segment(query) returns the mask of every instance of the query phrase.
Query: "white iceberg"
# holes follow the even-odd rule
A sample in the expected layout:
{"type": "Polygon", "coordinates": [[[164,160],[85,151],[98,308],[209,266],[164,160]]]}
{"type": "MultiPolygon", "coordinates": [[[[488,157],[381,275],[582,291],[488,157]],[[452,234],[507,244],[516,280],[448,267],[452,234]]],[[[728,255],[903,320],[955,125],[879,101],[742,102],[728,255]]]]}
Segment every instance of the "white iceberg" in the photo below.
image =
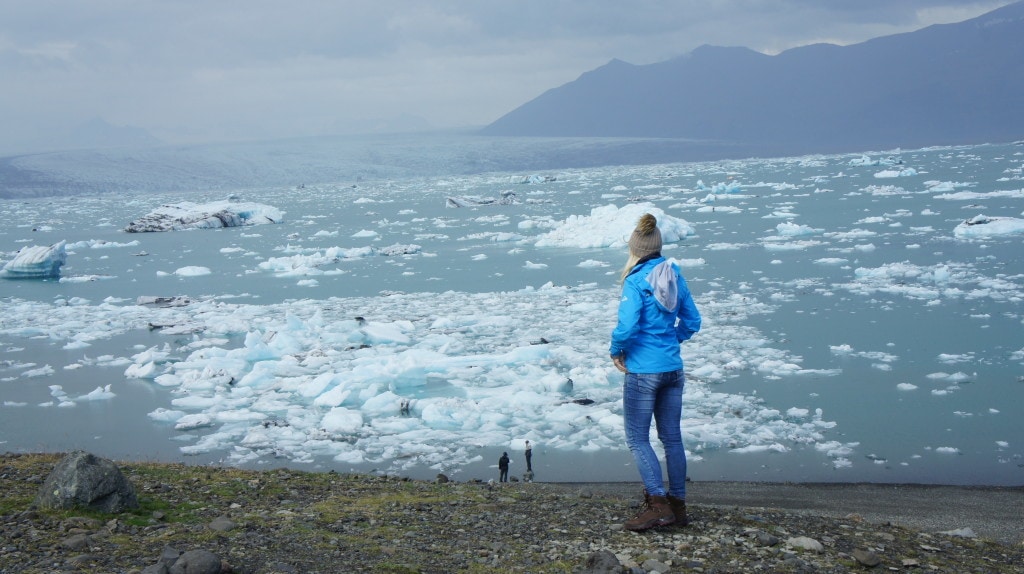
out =
{"type": "Polygon", "coordinates": [[[66,261],[66,241],[62,241],[49,246],[26,246],[20,249],[13,259],[5,264],[0,275],[10,278],[38,278],[59,277],[61,267],[66,261]]]}
{"type": "Polygon", "coordinates": [[[998,236],[1024,234],[1024,219],[1008,217],[991,217],[979,214],[958,224],[954,229],[954,235],[958,238],[988,238],[998,236]]]}
{"type": "Polygon", "coordinates": [[[515,192],[509,191],[502,191],[497,198],[487,198],[479,196],[451,196],[446,198],[446,207],[451,208],[471,207],[495,205],[513,205],[518,203],[515,192]]]}
{"type": "Polygon", "coordinates": [[[522,184],[536,184],[557,181],[557,177],[553,176],[542,176],[538,174],[533,174],[529,175],[525,175],[509,176],[509,183],[522,184]]]}
{"type": "Polygon", "coordinates": [[[616,248],[620,248],[626,245],[641,216],[646,212],[655,216],[665,244],[677,242],[695,233],[694,228],[687,221],[668,215],[662,210],[649,203],[626,204],[621,208],[611,205],[594,208],[589,216],[572,215],[554,229],[538,237],[535,247],[616,248]]]}
{"type": "Polygon", "coordinates": [[[231,198],[225,200],[201,204],[186,201],[172,204],[164,204],[141,218],[131,221],[125,228],[125,232],[155,232],[199,228],[217,228],[279,223],[283,221],[283,212],[274,207],[257,203],[239,201],[231,198]]]}
{"type": "Polygon", "coordinates": [[[916,170],[912,168],[904,168],[902,169],[894,169],[881,171],[874,174],[874,178],[882,179],[917,176],[916,170]]]}
{"type": "Polygon", "coordinates": [[[777,231],[779,236],[784,237],[796,237],[814,235],[822,232],[822,229],[811,228],[810,226],[797,224],[787,221],[776,226],[777,231]]]}

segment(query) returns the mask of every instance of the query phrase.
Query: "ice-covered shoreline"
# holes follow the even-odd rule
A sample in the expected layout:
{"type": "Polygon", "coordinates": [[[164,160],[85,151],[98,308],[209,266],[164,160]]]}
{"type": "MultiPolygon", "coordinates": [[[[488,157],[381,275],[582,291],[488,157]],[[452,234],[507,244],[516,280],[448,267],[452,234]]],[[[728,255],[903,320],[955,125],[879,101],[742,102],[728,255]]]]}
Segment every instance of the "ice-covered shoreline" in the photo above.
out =
{"type": "MultiPolygon", "coordinates": [[[[166,334],[193,334],[195,341],[178,348],[169,345],[141,350],[130,358],[109,358],[125,366],[126,377],[145,379],[170,390],[170,404],[149,414],[153,420],[186,431],[201,430],[196,443],[181,448],[186,455],[225,450],[228,462],[242,465],[270,455],[304,463],[323,456],[342,462],[445,467],[448,471],[478,459],[480,447],[513,448],[527,439],[544,448],[572,450],[623,449],[619,375],[603,358],[603,340],[616,295],[614,288],[549,286],[501,294],[439,293],[348,299],[308,300],[265,306],[234,304],[213,300],[176,307],[113,304],[56,306],[22,301],[9,306],[14,314],[51,317],[51,324],[34,324],[32,332],[5,330],[4,334],[40,335],[86,342],[157,325],[166,334]],[[103,329],[73,333],[66,330],[68,316],[103,329]]],[[[729,322],[710,320],[710,334],[683,350],[691,371],[686,426],[693,459],[704,449],[787,450],[787,443],[817,444],[841,466],[851,446],[825,441],[821,432],[832,426],[822,414],[793,409],[785,414],[758,404],[757,399],[716,392],[713,383],[732,369],[755,368],[784,375],[829,374],[803,367],[783,350],[748,344],[762,337],[741,324],[746,314],[768,311],[765,305],[702,300],[712,318],[720,307],[728,309],[729,322]],[[748,417],[722,417],[720,413],[743,411],[748,417]]],[[[72,399],[54,388],[52,404],[106,398],[100,392],[72,399]]]]}

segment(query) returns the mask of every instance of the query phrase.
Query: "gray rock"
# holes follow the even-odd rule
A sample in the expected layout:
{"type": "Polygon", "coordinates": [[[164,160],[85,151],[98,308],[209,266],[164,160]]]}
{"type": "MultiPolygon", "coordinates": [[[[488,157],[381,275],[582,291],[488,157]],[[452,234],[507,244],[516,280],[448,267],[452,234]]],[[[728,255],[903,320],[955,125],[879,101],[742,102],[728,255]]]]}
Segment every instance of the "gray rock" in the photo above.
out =
{"type": "Polygon", "coordinates": [[[61,541],[61,546],[69,550],[84,550],[88,548],[91,542],[89,538],[86,534],[75,534],[61,541]]]}
{"type": "Polygon", "coordinates": [[[98,560],[97,556],[92,554],[82,554],[69,558],[66,564],[80,568],[83,568],[96,563],[98,560]]]}
{"type": "Polygon", "coordinates": [[[670,571],[670,567],[663,562],[654,559],[650,559],[643,562],[642,567],[648,572],[652,572],[665,573],[670,571]]]}
{"type": "Polygon", "coordinates": [[[824,548],[822,544],[816,540],[803,536],[790,538],[785,543],[791,547],[806,550],[818,553],[824,552],[824,548]]]}
{"type": "Polygon", "coordinates": [[[869,567],[873,567],[880,564],[881,560],[875,552],[869,550],[857,548],[852,552],[852,556],[862,565],[869,567]]]}
{"type": "Polygon", "coordinates": [[[601,550],[587,555],[579,574],[620,574],[623,569],[621,564],[615,554],[607,550],[601,550]]]}
{"type": "Polygon", "coordinates": [[[226,516],[221,515],[209,523],[208,527],[212,530],[219,532],[226,532],[236,528],[236,524],[226,516]]]}
{"type": "Polygon", "coordinates": [[[75,451],[64,457],[55,467],[39,489],[33,504],[39,508],[64,509],[83,507],[106,513],[117,513],[139,506],[134,486],[127,480],[116,465],[112,462],[82,451],[75,451]]]}
{"type": "Polygon", "coordinates": [[[184,552],[168,570],[168,574],[220,574],[222,570],[221,564],[221,560],[217,555],[205,550],[192,550],[184,552]]]}
{"type": "Polygon", "coordinates": [[[164,547],[158,560],[158,562],[168,568],[174,564],[181,555],[182,552],[168,545],[164,547]]]}
{"type": "Polygon", "coordinates": [[[779,538],[769,533],[763,531],[759,531],[756,535],[756,539],[759,545],[767,547],[775,546],[780,542],[779,538]]]}

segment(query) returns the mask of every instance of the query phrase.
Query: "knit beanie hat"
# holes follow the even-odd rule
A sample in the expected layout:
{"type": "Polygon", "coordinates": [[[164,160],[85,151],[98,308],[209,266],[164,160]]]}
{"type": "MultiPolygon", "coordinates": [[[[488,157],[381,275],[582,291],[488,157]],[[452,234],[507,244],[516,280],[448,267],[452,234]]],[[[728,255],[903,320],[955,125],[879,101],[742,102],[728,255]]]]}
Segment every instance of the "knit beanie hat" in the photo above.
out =
{"type": "Polygon", "coordinates": [[[657,226],[657,219],[652,215],[646,212],[640,219],[628,242],[630,254],[638,259],[660,252],[662,248],[662,236],[660,230],[657,226]]]}

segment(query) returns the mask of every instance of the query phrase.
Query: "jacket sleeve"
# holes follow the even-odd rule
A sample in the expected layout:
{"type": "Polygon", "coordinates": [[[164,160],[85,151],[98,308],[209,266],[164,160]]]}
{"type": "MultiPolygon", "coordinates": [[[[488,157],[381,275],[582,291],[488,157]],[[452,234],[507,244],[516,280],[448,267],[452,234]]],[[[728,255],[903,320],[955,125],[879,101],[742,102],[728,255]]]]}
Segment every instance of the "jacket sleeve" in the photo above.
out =
{"type": "Polygon", "coordinates": [[[684,279],[680,274],[679,279],[679,306],[678,304],[676,331],[677,339],[681,342],[688,340],[701,329],[702,318],[694,302],[690,291],[684,279]]]}
{"type": "Polygon", "coordinates": [[[630,342],[638,331],[643,302],[641,293],[628,281],[623,284],[622,295],[619,303],[617,324],[612,333],[609,355],[613,357],[624,353],[630,342]]]}

